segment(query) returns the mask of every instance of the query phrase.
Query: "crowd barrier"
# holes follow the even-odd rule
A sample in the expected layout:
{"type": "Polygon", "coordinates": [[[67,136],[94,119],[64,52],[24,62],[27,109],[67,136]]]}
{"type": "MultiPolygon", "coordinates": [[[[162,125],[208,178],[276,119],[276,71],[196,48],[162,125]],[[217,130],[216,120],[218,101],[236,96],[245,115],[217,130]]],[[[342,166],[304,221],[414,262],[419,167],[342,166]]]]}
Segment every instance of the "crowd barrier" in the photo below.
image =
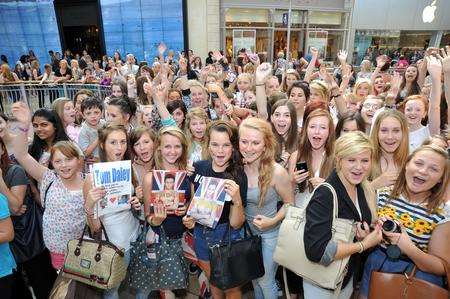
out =
{"type": "Polygon", "coordinates": [[[73,99],[75,94],[80,90],[83,89],[91,90],[94,94],[103,100],[111,94],[111,87],[98,84],[65,83],[56,84],[54,83],[39,84],[38,82],[21,82],[23,83],[9,84],[0,84],[0,110],[7,113],[11,104],[18,101],[25,101],[33,111],[42,107],[50,107],[52,102],[59,97],[65,97],[73,99]]]}

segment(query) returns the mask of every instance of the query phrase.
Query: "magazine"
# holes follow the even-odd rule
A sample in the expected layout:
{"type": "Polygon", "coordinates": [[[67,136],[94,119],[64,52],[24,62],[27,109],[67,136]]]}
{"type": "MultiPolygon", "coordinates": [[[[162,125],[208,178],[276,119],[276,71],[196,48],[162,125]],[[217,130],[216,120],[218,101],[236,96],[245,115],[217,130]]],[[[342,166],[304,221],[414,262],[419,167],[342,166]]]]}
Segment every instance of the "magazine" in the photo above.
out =
{"type": "Polygon", "coordinates": [[[185,190],[180,190],[181,185],[186,176],[186,171],[176,171],[156,170],[152,170],[153,174],[152,191],[149,199],[150,207],[150,214],[153,214],[155,205],[164,205],[167,214],[175,214],[176,210],[180,207],[184,206],[186,202],[185,190]]]}
{"type": "Polygon", "coordinates": [[[130,209],[129,199],[131,198],[132,190],[132,183],[131,160],[125,161],[108,162],[98,163],[94,163],[92,167],[92,173],[95,187],[103,186],[106,191],[106,195],[102,200],[98,201],[94,211],[97,218],[104,215],[124,210],[130,209]]]}
{"type": "Polygon", "coordinates": [[[215,228],[221,216],[225,201],[230,201],[231,199],[224,189],[224,179],[209,177],[203,177],[203,178],[192,199],[188,209],[187,214],[195,219],[196,222],[203,225],[211,228],[215,228]]]}

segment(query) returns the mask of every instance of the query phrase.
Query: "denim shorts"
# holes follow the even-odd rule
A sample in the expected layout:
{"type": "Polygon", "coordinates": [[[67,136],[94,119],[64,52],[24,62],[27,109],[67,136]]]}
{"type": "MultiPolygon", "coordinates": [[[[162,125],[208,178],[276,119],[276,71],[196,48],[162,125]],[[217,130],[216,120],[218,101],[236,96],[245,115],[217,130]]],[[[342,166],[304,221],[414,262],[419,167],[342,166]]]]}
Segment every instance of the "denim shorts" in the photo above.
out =
{"type": "MultiPolygon", "coordinates": [[[[195,225],[194,232],[194,246],[196,255],[199,260],[205,261],[209,261],[209,248],[215,245],[227,242],[228,240],[228,231],[229,223],[219,223],[214,229],[198,224],[195,225]]],[[[240,238],[240,230],[238,230],[231,228],[231,241],[236,240],[240,238]]]]}
{"type": "MultiPolygon", "coordinates": [[[[402,273],[407,272],[414,267],[411,261],[405,260],[404,259],[392,260],[388,259],[385,252],[378,247],[369,255],[365,264],[364,269],[360,290],[361,294],[367,297],[369,292],[370,280],[372,271],[375,271],[389,273],[402,273]]],[[[443,287],[443,277],[422,271],[417,269],[415,276],[416,278],[424,280],[439,286],[443,287]]]]}

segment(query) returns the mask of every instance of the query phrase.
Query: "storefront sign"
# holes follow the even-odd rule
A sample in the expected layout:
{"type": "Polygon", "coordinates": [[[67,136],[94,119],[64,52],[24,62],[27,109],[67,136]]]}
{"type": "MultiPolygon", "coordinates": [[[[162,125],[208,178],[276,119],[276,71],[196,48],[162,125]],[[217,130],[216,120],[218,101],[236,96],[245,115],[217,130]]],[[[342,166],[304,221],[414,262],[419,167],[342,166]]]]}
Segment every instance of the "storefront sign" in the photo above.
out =
{"type": "Polygon", "coordinates": [[[315,47],[319,52],[319,57],[326,57],[327,41],[328,36],[328,32],[326,31],[310,31],[308,35],[308,49],[312,48],[310,47],[315,47]]]}
{"type": "Polygon", "coordinates": [[[253,53],[255,52],[256,40],[256,30],[248,30],[234,29],[233,32],[233,55],[236,56],[239,50],[243,48],[253,53]]]}

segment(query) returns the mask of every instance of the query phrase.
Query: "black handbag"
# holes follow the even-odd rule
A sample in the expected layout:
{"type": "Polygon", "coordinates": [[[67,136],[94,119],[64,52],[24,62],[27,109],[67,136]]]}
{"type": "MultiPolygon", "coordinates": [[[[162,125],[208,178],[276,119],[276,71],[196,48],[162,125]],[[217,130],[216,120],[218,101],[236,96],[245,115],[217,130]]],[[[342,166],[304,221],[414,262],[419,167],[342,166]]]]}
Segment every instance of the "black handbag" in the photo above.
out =
{"type": "Polygon", "coordinates": [[[244,238],[233,241],[231,241],[231,226],[228,227],[228,242],[224,244],[219,244],[209,248],[209,253],[211,268],[211,272],[210,283],[223,290],[233,288],[244,284],[252,280],[262,277],[265,273],[264,268],[262,252],[262,242],[261,237],[257,235],[253,235],[247,222],[245,220],[244,225],[244,238]]]}

